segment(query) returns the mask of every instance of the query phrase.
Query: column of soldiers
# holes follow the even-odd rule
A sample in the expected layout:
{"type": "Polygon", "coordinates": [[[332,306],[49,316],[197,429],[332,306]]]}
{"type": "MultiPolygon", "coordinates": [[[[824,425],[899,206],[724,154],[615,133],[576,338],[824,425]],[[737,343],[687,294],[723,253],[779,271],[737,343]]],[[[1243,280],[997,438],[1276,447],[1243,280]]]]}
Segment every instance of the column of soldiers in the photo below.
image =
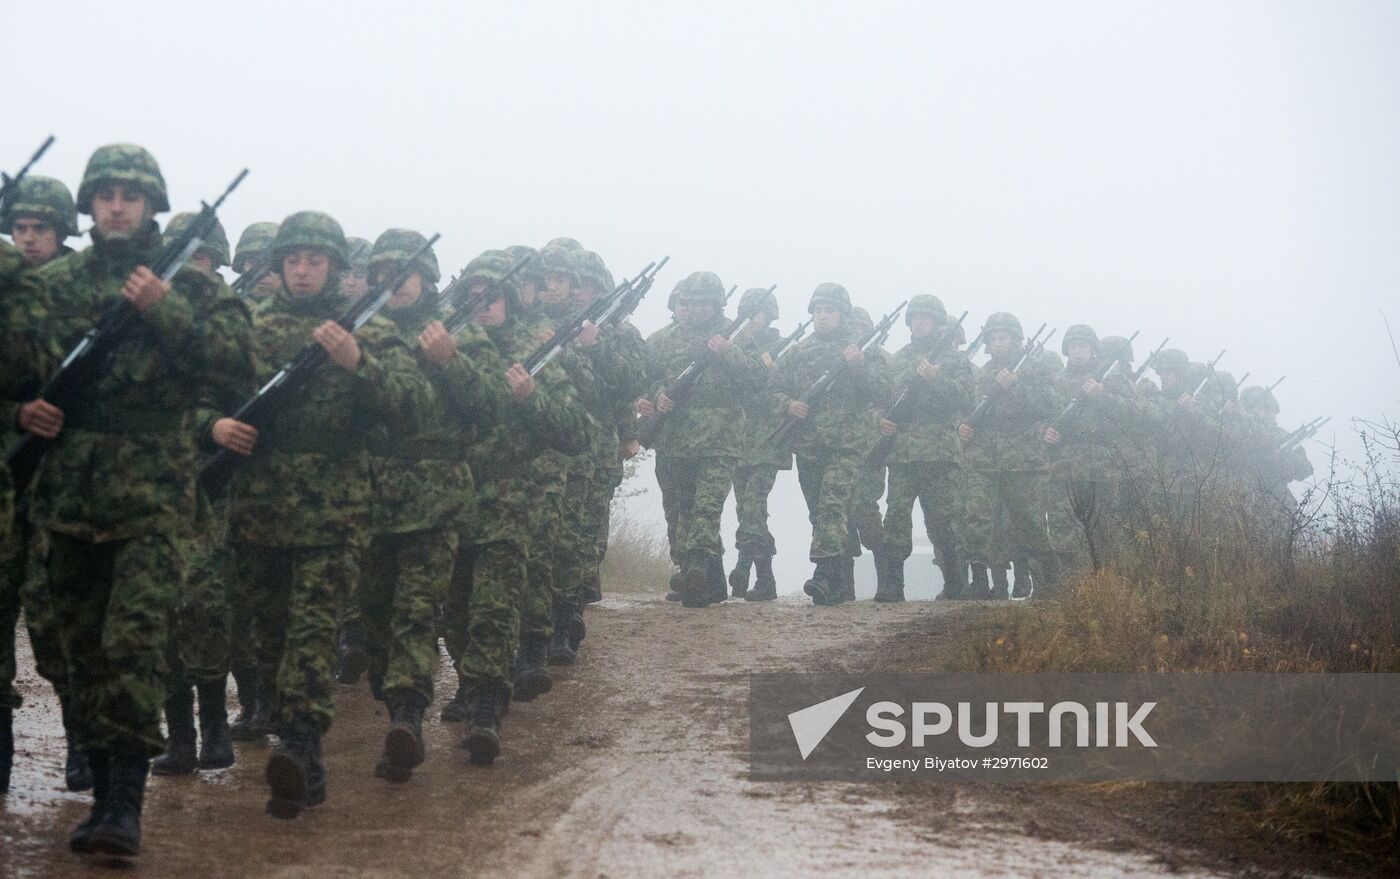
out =
{"type": "Polygon", "coordinates": [[[462,744],[472,763],[490,764],[501,749],[501,724],[513,697],[529,701],[551,690],[551,667],[574,663],[585,634],[582,611],[601,596],[599,573],[613,494],[625,459],[638,452],[631,402],[644,391],[642,336],[625,320],[582,326],[556,358],[525,368],[562,325],[617,286],[601,259],[571,239],[483,252],[453,280],[451,301],[439,291],[440,267],[424,235],[397,227],[356,246],[331,216],[311,210],[245,228],[233,253],[217,223],[169,278],[151,272],[196,218],[177,214],[162,232],[155,218],[171,208],[156,159],[139,146],[111,144],[92,154],[75,200],[58,180],[26,175],[6,196],[3,225],[16,244],[0,243],[0,376],[6,393],[5,448],[22,437],[47,444],[42,463],[25,486],[2,467],[0,768],[7,791],[13,750],[15,628],[22,608],[41,675],[53,684],[63,709],[70,789],[92,791],[92,812],[69,836],[73,852],[129,856],[139,853],[142,802],[149,774],[178,775],[232,765],[236,741],[259,744],[276,735],[265,768],[270,815],[289,819],[328,797],[321,741],[332,723],[335,684],[365,674],[390,717],[374,775],[403,783],[425,759],[422,729],[444,640],[460,682],[442,718],[466,722],[462,744]],[[45,398],[46,379],[89,330],[114,314],[118,302],[135,316],[119,342],[62,407],[45,398]],[[266,418],[240,417],[283,367],[312,349],[322,363],[266,418]],[[222,454],[240,461],[226,484],[199,479],[200,468],[222,454]],[[73,253],[62,242],[78,233],[77,213],[92,217],[92,247],[73,253]],[[224,706],[231,673],[241,711],[231,724],[224,706]],[[229,264],[240,277],[231,289],[218,271],[229,264]],[[368,318],[343,327],[349,307],[368,318]]]}
{"type": "Polygon", "coordinates": [[[1107,563],[1142,520],[1199,510],[1201,491],[1247,496],[1263,531],[1286,529],[1293,501],[1287,485],[1311,472],[1297,439],[1277,426],[1274,396],[1169,349],[1153,353],[1157,384],[1134,372],[1130,341],[1071,326],[1061,341],[1062,362],[1008,313],[991,314],[971,347],[937,296],[914,295],[901,314],[910,340],[891,355],[883,346],[901,313],[873,322],[839,283],[821,283],[808,300],[809,322],[783,337],[774,288],[746,290],[731,320],[719,276],[695,271],[674,286],[671,323],[645,340],[627,320],[596,324],[579,317],[620,289],[601,258],[569,238],[482,252],[446,286],[428,238],[396,227],[371,240],[348,238],[333,217],[311,210],[245,228],[232,252],[217,224],[168,277],[151,271],[200,218],[177,214],[162,232],[155,218],[171,208],[157,161],[139,146],[111,144],[93,153],[74,199],[60,181],[29,175],[6,193],[0,248],[0,361],[6,449],[32,439],[48,449],[27,485],[0,469],[0,789],[9,787],[16,624],[22,609],[39,674],[52,684],[63,710],[69,788],[92,791],[92,813],[69,837],[73,852],[137,854],[147,775],[180,775],[232,765],[237,741],[253,747],[276,735],[265,765],[269,814],[290,819],[328,797],[321,741],[332,724],[335,685],[367,680],[390,717],[373,774],[402,784],[425,759],[422,731],[443,641],[458,679],[440,718],[465,724],[462,745],[473,764],[496,760],[510,701],[532,701],[552,690],[551,668],[575,663],[586,632],[583,609],[598,598],[612,499],[627,459],[653,448],[674,571],[670,597],[689,607],[777,598],[767,503],[779,471],[796,469],[812,528],[806,594],[820,607],[855,599],[855,557],[873,554],[879,602],[903,601],[915,502],[920,504],[947,598],[1008,598],[1013,562],[1016,596],[1048,595],[1075,570],[1107,563]],[[131,317],[126,334],[61,407],[46,397],[46,381],[87,333],[119,309],[131,317]],[[319,365],[274,410],[255,418],[252,403],[310,351],[319,365]],[[726,573],[720,515],[731,488],[736,495],[738,564],[726,573]],[[91,247],[70,251],[79,212],[92,218],[91,247]],[[199,478],[219,458],[239,462],[226,483],[199,478]],[[230,722],[225,710],[227,677],[233,677],[240,714],[230,722]],[[557,358],[538,357],[564,331],[557,358]]]}

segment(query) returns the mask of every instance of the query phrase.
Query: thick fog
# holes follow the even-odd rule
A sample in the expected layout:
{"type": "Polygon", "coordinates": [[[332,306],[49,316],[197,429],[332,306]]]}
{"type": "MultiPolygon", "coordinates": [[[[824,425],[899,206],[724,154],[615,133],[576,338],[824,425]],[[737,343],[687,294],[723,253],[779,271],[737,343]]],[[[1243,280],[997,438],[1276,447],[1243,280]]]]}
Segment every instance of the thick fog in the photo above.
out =
{"type": "MultiPolygon", "coordinates": [[[[619,277],[666,253],[673,258],[634,320],[645,335],[665,323],[665,294],[686,273],[705,268],[742,288],[777,283],[785,333],[801,319],[814,285],[837,280],[876,317],[909,294],[935,292],[974,329],[990,311],[1013,310],[1027,327],[1088,322],[1104,335],[1140,330],[1139,357],[1166,335],[1201,361],[1228,347],[1222,367],[1267,383],[1288,374],[1278,393],[1285,429],[1324,413],[1334,418],[1322,436],[1354,455],[1349,418],[1399,414],[1400,368],[1381,319],[1383,309],[1400,332],[1400,8],[1391,3],[707,3],[685,12],[666,4],[240,3],[28,3],[4,10],[7,98],[0,165],[12,172],[50,132],[59,140],[36,171],[75,184],[93,147],[118,140],[146,145],[162,164],[176,211],[213,197],[245,165],[252,173],[221,214],[232,237],[246,224],[309,208],[330,211],[350,233],[372,239],[389,225],[443,233],[438,256],[449,275],[482,249],[570,235],[601,254],[619,277]]],[[[784,474],[774,497],[781,589],[804,572],[808,530],[794,475],[784,474]]],[[[629,510],[660,519],[655,486],[629,510]]],[[[1312,460],[1324,472],[1326,449],[1310,443],[1312,460]]],[[[908,340],[901,323],[888,347],[908,340]]]]}

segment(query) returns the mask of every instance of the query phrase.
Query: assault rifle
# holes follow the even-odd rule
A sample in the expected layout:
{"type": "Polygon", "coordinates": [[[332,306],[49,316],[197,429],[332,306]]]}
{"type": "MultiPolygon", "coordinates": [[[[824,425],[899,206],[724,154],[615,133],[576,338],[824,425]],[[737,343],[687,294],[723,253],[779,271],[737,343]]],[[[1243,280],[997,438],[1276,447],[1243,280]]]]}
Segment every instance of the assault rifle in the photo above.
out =
{"type": "Polygon", "coordinates": [[[489,282],[480,296],[471,298],[469,285],[465,284],[465,269],[449,283],[444,301],[452,309],[443,320],[444,328],[449,334],[454,336],[461,332],[483,310],[503,297],[506,292],[506,283],[528,264],[533,255],[527,254],[518,259],[499,280],[489,282]]]}
{"type": "Polygon", "coordinates": [[[1227,350],[1223,349],[1215,358],[1206,365],[1206,371],[1194,389],[1189,395],[1193,398],[1198,395],[1215,372],[1215,366],[1225,354],[1227,350]]]}
{"type": "Polygon", "coordinates": [[[605,322],[614,327],[618,326],[632,314],[652,287],[656,275],[669,260],[669,254],[660,261],[650,266],[648,270],[644,270],[633,282],[630,292],[619,300],[616,307],[603,318],[605,322]]]}
{"type": "MultiPolygon", "coordinates": [[[[95,323],[68,353],[40,390],[37,398],[65,410],[70,408],[79,389],[95,379],[103,370],[108,355],[118,346],[138,320],[139,311],[126,298],[119,296],[105,308],[95,323]]],[[[217,210],[249,173],[244,168],[212,205],[203,202],[201,209],[187,228],[164,247],[149,269],[167,284],[201,246],[217,221],[217,210]]],[[[6,456],[17,492],[27,486],[52,441],[25,432],[9,449],[6,456]]]]}
{"type": "Polygon", "coordinates": [[[230,290],[239,297],[246,297],[273,269],[273,260],[270,246],[263,250],[246,270],[230,286],[230,290]]]}
{"type": "Polygon", "coordinates": [[[55,140],[54,136],[50,135],[42,144],[14,177],[0,171],[0,215],[2,215],[5,207],[21,181],[25,178],[31,169],[45,153],[55,140]]]}
{"type": "MultiPolygon", "coordinates": [[[[283,410],[329,359],[329,355],[319,342],[311,340],[230,417],[250,425],[261,433],[265,432],[276,415],[283,410]]],[[[346,331],[354,333],[378,313],[410,275],[420,270],[414,265],[441,236],[435,233],[409,258],[392,278],[372,289],[352,305],[336,322],[346,331]]],[[[221,448],[199,465],[199,480],[204,489],[210,496],[221,492],[244,457],[225,448],[221,448]]],[[[266,436],[259,439],[267,443],[266,436]]]]}
{"type": "Polygon", "coordinates": [[[1170,337],[1166,337],[1155,350],[1153,350],[1140,366],[1130,374],[1131,381],[1135,386],[1157,357],[1170,341],[1170,337]]]}
{"type": "MultiPolygon", "coordinates": [[[[1058,426],[1076,407],[1082,398],[1082,394],[1075,396],[1051,423],[1052,427],[1058,426]]],[[[1112,372],[1122,361],[1121,357],[1116,357],[1094,377],[1097,383],[1102,384],[1112,372]]],[[[1138,335],[1140,331],[1135,331],[1127,340],[1129,345],[1138,335]]]]}
{"type": "MultiPolygon", "coordinates": [[[[1055,334],[1056,330],[1052,330],[1044,339],[1040,338],[1049,324],[1043,322],[1036,332],[1026,343],[1020,357],[1010,370],[1013,375],[1018,373],[1022,366],[1043,349],[1045,344],[1055,334]]],[[[993,404],[993,394],[989,392],[981,398],[967,420],[968,424],[974,426],[993,404]]]]}
{"type": "Polygon", "coordinates": [[[656,263],[649,263],[635,279],[626,279],[605,296],[600,296],[579,313],[556,326],[550,339],[539,346],[522,364],[532,376],[536,375],[564,349],[566,345],[574,339],[583,331],[585,323],[592,323],[596,326],[601,326],[631,292],[635,284],[640,283],[654,267],[656,263]]]}
{"type": "Polygon", "coordinates": [[[1292,450],[1313,436],[1330,420],[1330,416],[1316,418],[1310,422],[1303,425],[1280,440],[1275,451],[1284,452],[1292,450]]]}
{"type": "MultiPolygon", "coordinates": [[[[829,392],[838,379],[846,372],[847,362],[842,358],[834,365],[827,368],[797,400],[811,406],[819,403],[829,392]]],[[[893,311],[883,317],[857,344],[861,351],[865,352],[874,347],[880,334],[890,329],[908,302],[906,298],[893,311]]],[[[779,450],[788,448],[800,423],[805,420],[788,415],[783,423],[778,426],[767,438],[767,444],[779,450]]]]}
{"type": "MultiPolygon", "coordinates": [[[[921,377],[917,377],[904,387],[884,417],[900,427],[907,423],[920,383],[924,381],[921,377]]],[[[943,336],[925,359],[932,363],[942,356],[947,349],[953,345],[957,328],[961,326],[969,313],[965,310],[954,325],[945,327],[943,336]]],[[[867,464],[877,467],[884,464],[895,443],[896,435],[881,435],[876,444],[867,457],[867,464]]]]}
{"type": "MultiPolygon", "coordinates": [[[[691,362],[675,379],[670,382],[662,393],[676,403],[682,403],[689,395],[697,381],[718,355],[707,347],[700,356],[691,362]]],[[[658,436],[668,413],[658,410],[638,422],[637,435],[642,444],[650,448],[658,436]]],[[[739,314],[726,328],[721,335],[731,343],[749,324],[759,309],[756,304],[745,312],[739,314]]],[[[766,291],[770,294],[777,288],[775,283],[766,291]]]]}
{"type": "Polygon", "coordinates": [[[1281,377],[1266,389],[1268,392],[1272,393],[1272,391],[1286,379],[1286,375],[1281,377]]]}
{"type": "Polygon", "coordinates": [[[794,345],[804,337],[812,322],[810,317],[790,334],[780,340],[766,353],[770,360],[775,361],[794,345]]]}

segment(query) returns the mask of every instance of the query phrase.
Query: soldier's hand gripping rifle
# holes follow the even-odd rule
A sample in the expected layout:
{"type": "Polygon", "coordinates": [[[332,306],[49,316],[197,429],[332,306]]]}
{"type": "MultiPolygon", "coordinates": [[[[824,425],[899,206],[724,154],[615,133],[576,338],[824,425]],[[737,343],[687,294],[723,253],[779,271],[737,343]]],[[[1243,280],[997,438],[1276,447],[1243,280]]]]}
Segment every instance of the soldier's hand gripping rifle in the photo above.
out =
{"type": "MultiPolygon", "coordinates": [[[[697,381],[704,372],[719,356],[708,347],[674,379],[668,384],[662,393],[679,406],[687,399],[697,381]]],[[[640,419],[637,426],[637,436],[643,445],[650,448],[658,436],[668,413],[657,409],[650,415],[640,419]]],[[[721,334],[730,343],[747,327],[759,310],[759,305],[765,297],[760,297],[747,311],[738,315],[721,334]]],[[[771,295],[777,285],[773,284],[766,292],[771,295]]]]}
{"type": "MultiPolygon", "coordinates": [[[[884,416],[884,418],[895,423],[898,429],[908,423],[915,398],[924,381],[923,377],[915,377],[905,386],[884,416]]],[[[958,328],[962,325],[969,312],[965,310],[954,324],[945,328],[943,336],[930,354],[924,358],[933,364],[953,345],[958,328]]],[[[877,467],[883,465],[893,448],[898,433],[889,435],[881,435],[867,457],[867,464],[877,467]]]]}
{"type": "MultiPolygon", "coordinates": [[[[1083,395],[1078,393],[1051,423],[1050,427],[1058,427],[1063,421],[1077,406],[1083,395]]],[[[1114,358],[1094,377],[1097,383],[1102,384],[1119,364],[1123,362],[1121,355],[1114,358]]],[[[1127,340],[1128,346],[1139,335],[1139,331],[1135,331],[1127,340]]],[[[1126,351],[1127,344],[1123,347],[1126,351]]]]}
{"type": "Polygon", "coordinates": [[[50,134],[16,175],[12,176],[0,171],[0,215],[2,215],[10,199],[17,190],[19,184],[28,174],[32,166],[38,162],[55,140],[54,136],[50,134]]]}
{"type": "Polygon", "coordinates": [[[1224,349],[1211,361],[1207,364],[1205,373],[1190,394],[1192,398],[1196,397],[1208,382],[1211,376],[1215,374],[1215,369],[1216,365],[1225,354],[1227,350],[1224,349]]]}
{"type": "Polygon", "coordinates": [[[1330,420],[1330,416],[1324,416],[1303,425],[1280,440],[1276,448],[1277,453],[1290,451],[1312,437],[1330,420]]]}
{"type": "Polygon", "coordinates": [[[765,355],[771,361],[776,362],[783,354],[804,337],[812,322],[810,317],[790,334],[777,342],[765,355]]]}
{"type": "Polygon", "coordinates": [[[1138,382],[1169,342],[1171,337],[1167,337],[1149,355],[1139,367],[1131,373],[1130,377],[1131,381],[1135,386],[1138,382]]]}
{"type": "MultiPolygon", "coordinates": [[[[137,323],[139,312],[125,297],[119,297],[104,309],[97,321],[68,353],[40,390],[38,398],[64,410],[69,409],[77,391],[98,376],[109,353],[115,349],[137,323]]],[[[163,247],[158,257],[149,268],[163,282],[168,283],[202,245],[217,221],[217,210],[248,174],[244,168],[212,205],[204,203],[195,218],[183,232],[163,247]]],[[[7,459],[17,491],[27,486],[51,441],[26,432],[7,451],[7,459]]]]}
{"type": "MultiPolygon", "coordinates": [[[[320,343],[314,340],[309,342],[229,417],[253,427],[263,434],[278,413],[286,408],[329,359],[329,355],[320,343]]],[[[350,306],[336,322],[344,329],[353,334],[379,312],[408,277],[419,270],[414,264],[439,240],[440,235],[434,234],[409,258],[392,278],[370,291],[350,306]]],[[[212,496],[221,492],[245,457],[223,447],[200,464],[199,479],[205,491],[212,496]]],[[[260,442],[267,443],[266,435],[258,437],[260,442]]]]}
{"type": "Polygon", "coordinates": [[[531,376],[535,376],[584,330],[586,322],[600,327],[609,315],[618,308],[631,292],[634,284],[640,282],[653,267],[653,263],[644,268],[636,280],[626,278],[605,296],[600,296],[573,317],[563,320],[552,332],[550,339],[542,343],[522,364],[531,376]]]}
{"type": "Polygon", "coordinates": [[[650,266],[645,270],[633,281],[630,292],[619,300],[617,306],[603,317],[603,321],[614,327],[618,326],[632,314],[652,287],[656,276],[669,260],[669,254],[660,261],[650,266]]]}
{"type": "MultiPolygon", "coordinates": [[[[835,364],[826,369],[797,400],[811,407],[817,404],[826,396],[837,381],[847,371],[848,363],[843,357],[835,364]]],[[[886,315],[856,344],[863,353],[874,347],[881,333],[888,331],[908,303],[906,298],[893,311],[886,315]]],[[[789,448],[798,427],[803,420],[790,415],[767,437],[767,444],[774,449],[783,450],[789,448]]]]}
{"type": "MultiPolygon", "coordinates": [[[[1020,357],[1009,371],[1014,375],[1018,374],[1023,365],[1043,349],[1044,345],[1057,331],[1053,330],[1042,340],[1041,336],[1046,330],[1048,323],[1043,323],[1036,332],[1026,343],[1020,357]]],[[[974,428],[994,403],[994,395],[990,392],[982,396],[965,422],[974,428]]]]}

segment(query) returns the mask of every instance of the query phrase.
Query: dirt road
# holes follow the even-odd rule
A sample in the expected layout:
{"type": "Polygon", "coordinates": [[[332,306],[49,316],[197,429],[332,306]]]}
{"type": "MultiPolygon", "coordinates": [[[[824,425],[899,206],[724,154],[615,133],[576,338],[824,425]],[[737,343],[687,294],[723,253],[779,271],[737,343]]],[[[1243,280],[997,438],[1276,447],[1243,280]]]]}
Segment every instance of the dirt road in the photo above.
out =
{"type": "MultiPolygon", "coordinates": [[[[751,670],[887,670],[914,637],[931,646],[957,632],[977,606],[923,602],[886,606],[865,602],[824,610],[790,598],[766,606],[733,602],[697,612],[652,599],[611,597],[589,610],[589,635],[579,665],[558,673],[554,692],[533,704],[516,704],[506,721],[504,754],[492,768],[471,767],[456,746],[461,727],[432,720],[427,729],[429,758],[410,783],[396,786],[371,777],[387,720],[364,686],[341,690],[335,726],[326,740],[330,802],[289,824],[265,816],[262,772],[267,746],[241,746],[236,767],[183,779],[154,779],[148,791],[143,855],[135,872],[148,877],[293,876],[449,877],[464,876],[908,876],[1139,875],[1185,871],[1173,857],[1126,842],[1104,845],[1103,819],[1096,817],[1092,844],[1038,832],[1036,799],[999,789],[920,785],[751,783],[747,779],[747,675],[751,670]]],[[[21,645],[27,706],[20,711],[14,788],[0,810],[0,877],[97,876],[107,872],[66,853],[66,834],[85,814],[87,797],[61,791],[61,755],[54,702],[27,666],[27,645],[21,645]]]]}

